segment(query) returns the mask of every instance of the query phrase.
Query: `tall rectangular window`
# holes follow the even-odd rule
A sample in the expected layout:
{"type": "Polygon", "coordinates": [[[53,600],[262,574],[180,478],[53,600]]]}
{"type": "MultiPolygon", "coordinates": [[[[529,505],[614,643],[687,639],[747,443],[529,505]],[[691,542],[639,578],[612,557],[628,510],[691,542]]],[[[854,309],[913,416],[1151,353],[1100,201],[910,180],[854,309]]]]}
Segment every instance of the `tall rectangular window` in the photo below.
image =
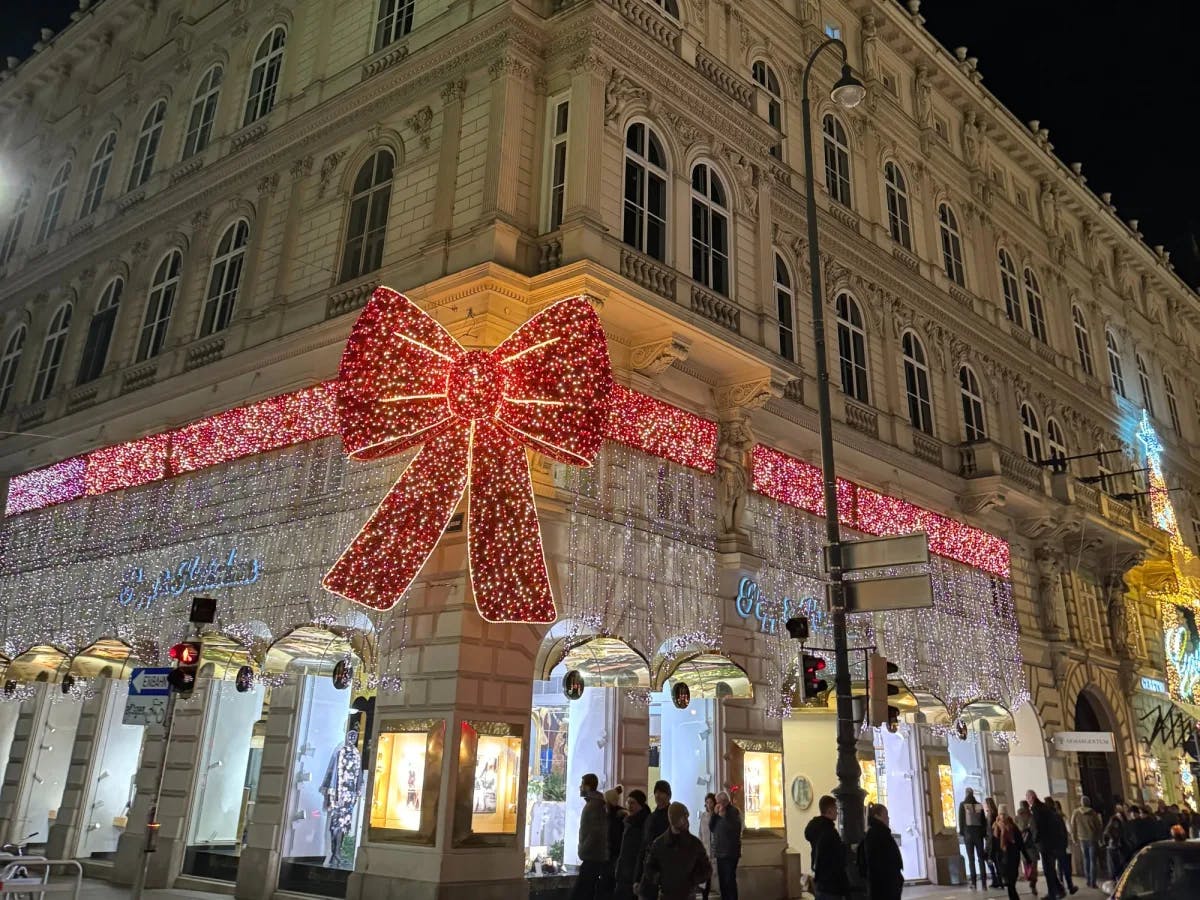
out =
{"type": "Polygon", "coordinates": [[[550,149],[548,165],[548,202],[547,231],[557,231],[562,225],[565,198],[565,190],[567,171],[569,112],[569,99],[564,97],[550,100],[550,127],[549,131],[550,149]]]}

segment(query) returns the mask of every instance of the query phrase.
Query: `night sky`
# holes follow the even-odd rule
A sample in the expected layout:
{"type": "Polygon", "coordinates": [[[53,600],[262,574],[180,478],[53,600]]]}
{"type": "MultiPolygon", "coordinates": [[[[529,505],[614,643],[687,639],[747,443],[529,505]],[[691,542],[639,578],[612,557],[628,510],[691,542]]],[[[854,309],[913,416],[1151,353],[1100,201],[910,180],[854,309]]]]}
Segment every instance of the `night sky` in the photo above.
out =
{"type": "MultiPolygon", "coordinates": [[[[1148,245],[1165,244],[1182,278],[1194,287],[1200,287],[1200,155],[1192,135],[1200,105],[1200,88],[1195,41],[1200,32],[1200,5],[1190,0],[1148,0],[1135,4],[1110,0],[1007,0],[1004,4],[974,0],[925,0],[920,7],[928,29],[948,48],[964,45],[978,58],[985,85],[1023,122],[1036,118],[1048,129],[1057,156],[1065,162],[1081,161],[1089,186],[1098,193],[1111,191],[1121,219],[1138,219],[1148,245]]],[[[78,0],[1,0],[6,18],[0,34],[0,54],[27,57],[42,25],[60,30],[78,0]]]]}

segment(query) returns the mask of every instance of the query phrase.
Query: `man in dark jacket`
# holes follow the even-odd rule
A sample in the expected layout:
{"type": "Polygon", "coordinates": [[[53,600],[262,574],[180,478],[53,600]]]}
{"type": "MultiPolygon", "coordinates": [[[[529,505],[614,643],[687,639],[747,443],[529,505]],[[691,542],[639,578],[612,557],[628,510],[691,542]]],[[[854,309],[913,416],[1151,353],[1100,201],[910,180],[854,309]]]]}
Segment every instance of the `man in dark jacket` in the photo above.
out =
{"type": "Polygon", "coordinates": [[[805,837],[812,847],[812,863],[814,887],[816,900],[841,900],[849,894],[849,882],[846,870],[846,852],[835,823],[837,818],[837,800],[833,797],[825,794],[818,802],[819,815],[813,818],[805,828],[805,837]]]}
{"type": "Polygon", "coordinates": [[[615,868],[616,887],[614,895],[615,900],[634,900],[634,886],[639,862],[642,858],[644,849],[645,826],[650,814],[645,793],[640,790],[634,790],[629,793],[627,803],[628,815],[625,820],[623,833],[615,868]]]}
{"type": "Polygon", "coordinates": [[[608,858],[608,813],[604,797],[598,790],[598,777],[590,773],[581,777],[580,794],[584,800],[584,806],[581,814],[578,844],[578,854],[581,862],[572,895],[572,900],[594,900],[600,885],[600,881],[605,872],[608,858]]]}
{"type": "Polygon", "coordinates": [[[672,793],[670,783],[664,780],[658,780],[654,786],[653,794],[655,802],[655,808],[647,819],[644,827],[643,852],[639,859],[634,880],[638,896],[650,900],[658,900],[658,885],[650,879],[643,877],[645,861],[653,843],[658,837],[667,832],[669,827],[668,810],[672,793]]]}
{"type": "Polygon", "coordinates": [[[1066,896],[1057,874],[1058,861],[1065,854],[1067,846],[1067,838],[1065,826],[1059,817],[1040,799],[1034,791],[1028,790],[1025,798],[1030,802],[1031,813],[1030,834],[1041,856],[1043,872],[1046,882],[1047,900],[1053,900],[1066,896]]]}
{"type": "Polygon", "coordinates": [[[689,812],[684,804],[676,802],[670,804],[668,810],[669,830],[655,840],[647,853],[644,871],[644,881],[650,881],[658,886],[660,900],[689,900],[697,887],[711,878],[712,868],[703,844],[689,830],[689,812]]]}
{"type": "Polygon", "coordinates": [[[987,875],[985,841],[988,828],[986,809],[976,798],[971,787],[965,789],[965,796],[958,809],[958,830],[963,842],[968,861],[971,887],[975,888],[977,877],[976,860],[978,860],[979,870],[985,889],[987,885],[987,875]]]}
{"type": "Polygon", "coordinates": [[[723,791],[717,794],[714,814],[709,818],[709,826],[712,836],[712,851],[716,864],[721,900],[738,900],[738,892],[736,872],[741,852],[742,818],[739,810],[731,804],[729,794],[723,791]]]}
{"type": "Polygon", "coordinates": [[[870,810],[867,833],[859,849],[858,863],[867,880],[870,900],[900,900],[903,885],[903,863],[899,849],[891,832],[888,810],[884,806],[876,804],[870,810]]]}

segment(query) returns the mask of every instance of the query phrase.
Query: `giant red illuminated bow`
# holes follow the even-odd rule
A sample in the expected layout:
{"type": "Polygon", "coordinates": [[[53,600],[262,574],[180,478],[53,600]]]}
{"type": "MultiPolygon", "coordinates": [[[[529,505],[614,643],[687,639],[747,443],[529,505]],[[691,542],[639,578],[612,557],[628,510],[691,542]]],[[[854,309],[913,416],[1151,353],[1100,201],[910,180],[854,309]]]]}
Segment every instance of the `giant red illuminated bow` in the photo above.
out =
{"type": "Polygon", "coordinates": [[[526,452],[528,446],[559,462],[590,466],[600,446],[613,381],[604,330],[588,301],[580,297],[563,300],[538,313],[492,351],[466,350],[437,322],[402,294],[379,287],[353,327],[340,363],[338,406],[341,432],[347,452],[357,459],[373,459],[424,445],[362,530],[323,579],[326,588],[357,603],[386,610],[399,600],[431,553],[469,484],[468,555],[472,585],[479,614],[489,621],[553,622],[556,617],[543,552],[526,452]]]}

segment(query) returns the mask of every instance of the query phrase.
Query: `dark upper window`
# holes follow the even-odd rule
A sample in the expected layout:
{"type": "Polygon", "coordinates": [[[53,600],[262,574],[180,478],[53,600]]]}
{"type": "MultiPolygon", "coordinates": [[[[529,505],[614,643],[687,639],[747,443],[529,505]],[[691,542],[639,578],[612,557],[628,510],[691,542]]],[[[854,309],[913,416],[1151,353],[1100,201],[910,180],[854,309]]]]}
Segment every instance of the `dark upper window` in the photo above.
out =
{"type": "MultiPolygon", "coordinates": [[[[779,80],[773,68],[764,61],[760,60],[753,63],[752,68],[752,78],[767,94],[767,116],[769,124],[779,131],[783,131],[782,104],[782,97],[779,80]]],[[[782,145],[778,143],[770,147],[770,153],[777,158],[782,158],[782,145]]]]}
{"type": "Polygon", "coordinates": [[[195,91],[190,111],[182,156],[186,159],[204,150],[210,142],[218,104],[224,69],[219,65],[213,65],[200,80],[195,91]]]}
{"type": "Polygon", "coordinates": [[[56,228],[63,205],[71,171],[71,162],[66,162],[57,170],[46,197],[36,237],[37,244],[45,241],[56,228]]]}
{"type": "Polygon", "coordinates": [[[956,216],[948,204],[943,203],[938,206],[939,231],[944,270],[947,277],[955,284],[961,287],[965,285],[965,278],[961,238],[956,216]]]}
{"type": "Polygon", "coordinates": [[[851,176],[849,146],[845,129],[841,122],[834,115],[828,114],[824,116],[822,126],[826,187],[833,199],[848,208],[852,207],[851,192],[851,176]]]}
{"type": "Polygon", "coordinates": [[[56,384],[68,338],[72,311],[71,303],[65,303],[58,308],[53,316],[43,344],[42,353],[35,376],[31,400],[36,403],[47,398],[53,391],[56,384]]]}
{"type": "Polygon", "coordinates": [[[201,337],[221,331],[229,325],[236,303],[244,266],[246,245],[248,241],[248,223],[244,220],[239,220],[226,229],[218,245],[216,254],[213,260],[203,313],[200,332],[201,337]]]}
{"type": "Polygon", "coordinates": [[[794,304],[795,298],[791,274],[783,258],[779,253],[774,253],[775,272],[774,277],[774,286],[779,332],[779,352],[783,358],[792,361],[797,360],[794,315],[794,304]]]}
{"type": "Polygon", "coordinates": [[[380,0],[374,39],[374,51],[378,51],[411,32],[413,27],[415,0],[380,0]]]}
{"type": "Polygon", "coordinates": [[[134,190],[147,182],[153,172],[162,135],[167,108],[166,99],[160,99],[149,110],[143,120],[139,134],[127,189],[134,190]]]}
{"type": "Polygon", "coordinates": [[[109,281],[102,293],[88,328],[83,354],[76,384],[83,384],[99,378],[103,371],[107,359],[124,287],[124,280],[118,277],[109,281]]]}
{"type": "Polygon", "coordinates": [[[21,325],[13,331],[4,345],[3,355],[0,359],[0,412],[4,411],[8,406],[14,387],[25,340],[26,332],[25,326],[21,325]]]}
{"type": "Polygon", "coordinates": [[[9,262],[16,250],[29,206],[31,198],[31,190],[27,187],[20,192],[15,201],[11,215],[5,227],[3,238],[0,242],[0,268],[9,262]]]}
{"type": "Polygon", "coordinates": [[[286,40],[286,29],[282,26],[276,26],[263,38],[256,52],[251,72],[248,93],[243,120],[243,127],[247,126],[268,114],[274,108],[280,79],[286,40]]]}
{"type": "Polygon", "coordinates": [[[1037,415],[1031,406],[1027,403],[1021,403],[1020,413],[1024,450],[1026,457],[1032,461],[1037,462],[1043,460],[1042,439],[1040,425],[1037,415]]]}
{"type": "Polygon", "coordinates": [[[1155,410],[1152,393],[1148,368],[1144,358],[1139,352],[1135,358],[1137,373],[1139,381],[1139,385],[1143,399],[1144,407],[1151,417],[1155,416],[1155,410]]]}
{"type": "Polygon", "coordinates": [[[694,166],[692,173],[692,240],[692,278],[719,293],[728,296],[730,288],[729,254],[730,250],[730,232],[727,193],[721,179],[709,165],[700,163],[694,166]]]}
{"type": "Polygon", "coordinates": [[[91,215],[99,206],[102,201],[110,173],[117,140],[116,132],[108,132],[97,146],[89,170],[80,212],[81,218],[91,215]]]}
{"type": "Polygon", "coordinates": [[[836,323],[842,392],[848,396],[863,403],[869,403],[868,377],[865,335],[861,311],[856,301],[849,294],[843,293],[836,298],[836,323]]]}
{"type": "Polygon", "coordinates": [[[987,439],[987,432],[983,397],[979,382],[973,370],[968,366],[962,366],[959,371],[959,377],[964,429],[964,438],[968,443],[987,439]]]}
{"type": "Polygon", "coordinates": [[[908,250],[912,250],[912,243],[908,193],[906,180],[897,163],[889,161],[884,167],[885,190],[889,232],[893,240],[908,250]]]}
{"type": "Polygon", "coordinates": [[[933,425],[930,382],[925,350],[921,341],[912,331],[904,333],[902,337],[902,354],[910,425],[927,434],[933,434],[933,425]]]}
{"type": "Polygon", "coordinates": [[[350,200],[346,239],[341,268],[341,279],[345,281],[380,268],[382,260],[391,195],[394,164],[394,156],[388,149],[380,149],[361,166],[355,179],[350,200]]]}
{"type": "Polygon", "coordinates": [[[1078,305],[1073,305],[1072,310],[1073,327],[1078,360],[1083,371],[1090,376],[1094,376],[1094,366],[1089,331],[1084,313],[1078,305]]]}
{"type": "Polygon", "coordinates": [[[1126,397],[1126,393],[1119,347],[1116,337],[1111,330],[1106,330],[1105,337],[1106,348],[1110,372],[1110,382],[1114,393],[1121,397],[1126,397]]]}
{"type": "Polygon", "coordinates": [[[623,241],[661,262],[666,260],[667,189],[667,159],[661,141],[651,128],[643,123],[635,122],[628,127],[626,138],[624,176],[623,241]]]}
{"type": "Polygon", "coordinates": [[[1047,343],[1047,335],[1045,315],[1039,281],[1031,268],[1026,267],[1023,274],[1026,302],[1029,319],[1029,328],[1033,336],[1043,343],[1047,343]]]}
{"type": "Polygon", "coordinates": [[[1011,256],[1003,247],[998,252],[998,262],[1006,313],[1007,318],[1019,327],[1023,327],[1024,323],[1020,287],[1015,266],[1011,256]]]}
{"type": "Polygon", "coordinates": [[[182,253],[173,249],[161,259],[155,271],[148,295],[146,308],[138,343],[136,360],[140,362],[158,355],[163,347],[180,283],[182,260],[182,253]]]}

